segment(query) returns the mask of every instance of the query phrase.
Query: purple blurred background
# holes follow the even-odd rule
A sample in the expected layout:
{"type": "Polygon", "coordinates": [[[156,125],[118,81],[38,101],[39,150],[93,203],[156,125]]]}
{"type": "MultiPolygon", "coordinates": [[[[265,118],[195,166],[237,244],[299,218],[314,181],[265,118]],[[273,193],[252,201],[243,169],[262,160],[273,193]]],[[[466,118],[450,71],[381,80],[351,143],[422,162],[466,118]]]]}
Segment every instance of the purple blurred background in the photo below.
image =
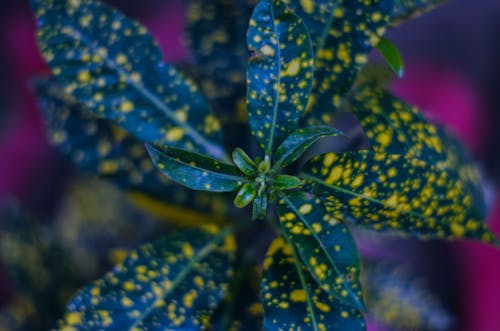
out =
{"type": "MultiPolygon", "coordinates": [[[[500,89],[500,66],[496,62],[500,57],[500,0],[457,0],[439,8],[433,12],[389,32],[388,36],[400,49],[406,61],[405,77],[393,85],[395,93],[410,102],[423,108],[429,117],[444,124],[459,136],[471,150],[482,166],[488,187],[491,208],[490,221],[496,233],[500,235],[500,199],[495,197],[500,181],[500,155],[499,151],[500,131],[496,127],[500,121],[499,93],[500,89]]],[[[29,81],[34,76],[47,73],[47,68],[40,56],[35,41],[35,23],[25,1],[1,1],[0,6],[0,140],[0,203],[8,197],[17,197],[30,209],[42,215],[50,215],[57,206],[57,199],[64,185],[64,176],[72,173],[72,166],[47,144],[43,125],[29,81]]],[[[430,287],[437,292],[447,309],[456,316],[456,331],[500,331],[500,250],[478,243],[465,242],[455,243],[426,242],[413,244],[411,250],[418,249],[418,254],[408,253],[406,263],[423,267],[420,274],[428,278],[430,287]]],[[[143,0],[139,1],[109,1],[146,25],[158,40],[169,62],[189,60],[189,54],[182,44],[182,1],[143,0]]],[[[0,299],[8,296],[8,285],[0,286],[0,299]]],[[[0,273],[0,284],[6,284],[5,274],[0,273]]]]}

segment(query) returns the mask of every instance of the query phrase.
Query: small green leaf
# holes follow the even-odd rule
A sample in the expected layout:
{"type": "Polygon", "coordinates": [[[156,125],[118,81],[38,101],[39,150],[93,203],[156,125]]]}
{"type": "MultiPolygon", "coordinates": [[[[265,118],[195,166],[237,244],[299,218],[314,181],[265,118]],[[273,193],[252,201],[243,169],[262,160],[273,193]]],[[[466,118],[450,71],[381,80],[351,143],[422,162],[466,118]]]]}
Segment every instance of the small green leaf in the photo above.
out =
{"type": "Polygon", "coordinates": [[[278,208],[279,219],[285,235],[296,247],[304,263],[315,280],[325,291],[340,301],[360,310],[364,310],[363,295],[359,277],[360,271],[360,257],[355,243],[347,227],[342,223],[329,216],[320,199],[302,192],[296,192],[292,194],[280,196],[278,208]]]}
{"type": "Polygon", "coordinates": [[[300,179],[294,176],[281,174],[275,177],[272,184],[272,187],[277,190],[287,190],[294,189],[300,186],[302,183],[300,179]]]}
{"type": "Polygon", "coordinates": [[[233,161],[238,168],[246,175],[251,176],[255,175],[257,168],[257,166],[253,160],[240,148],[236,148],[232,153],[232,157],[233,161]]]}
{"type": "Polygon", "coordinates": [[[323,137],[332,136],[346,136],[340,130],[324,125],[317,126],[311,126],[304,128],[298,129],[290,134],[277,149],[274,157],[275,161],[273,167],[274,171],[287,166],[299,158],[310,146],[323,137]]]}
{"type": "Polygon", "coordinates": [[[257,5],[253,14],[247,36],[248,47],[252,54],[249,61],[247,71],[247,108],[251,130],[260,146],[270,157],[277,146],[297,127],[299,119],[306,110],[313,79],[313,56],[311,43],[307,29],[301,20],[289,10],[285,4],[277,0],[262,0],[257,5]]]}
{"type": "Polygon", "coordinates": [[[374,320],[384,325],[403,330],[449,330],[453,322],[453,318],[443,307],[436,296],[423,284],[422,279],[412,274],[409,270],[399,267],[372,262],[363,264],[363,283],[366,295],[369,313],[374,320]]]}
{"type": "Polygon", "coordinates": [[[355,309],[345,305],[323,291],[310,276],[306,267],[301,263],[297,251],[280,236],[272,242],[267,252],[264,262],[264,268],[261,285],[264,310],[264,330],[303,330],[320,331],[329,330],[366,331],[366,326],[362,314],[355,309]]]}
{"type": "Polygon", "coordinates": [[[66,313],[55,330],[156,330],[160,324],[162,329],[203,330],[212,314],[225,295],[232,273],[232,266],[235,250],[235,238],[225,230],[220,232],[215,228],[206,228],[188,230],[174,234],[162,240],[145,245],[129,254],[125,261],[103,277],[77,293],[68,305],[66,313]]]}
{"type": "Polygon", "coordinates": [[[423,238],[446,238],[451,239],[466,238],[482,240],[486,242],[497,242],[496,238],[488,229],[482,217],[482,211],[475,205],[466,185],[455,172],[445,171],[414,158],[409,158],[399,155],[375,153],[367,151],[349,152],[339,156],[333,153],[324,154],[314,158],[306,164],[304,172],[301,177],[305,179],[306,185],[304,189],[321,198],[330,214],[338,220],[351,220],[361,225],[377,230],[393,231],[423,238]]]}
{"type": "Polygon", "coordinates": [[[258,165],[258,169],[259,173],[263,174],[267,173],[270,169],[271,167],[271,163],[270,159],[268,155],[267,154],[264,158],[264,160],[260,161],[258,165]]]}
{"type": "Polygon", "coordinates": [[[397,47],[388,39],[384,37],[381,37],[376,47],[382,55],[391,68],[396,74],[400,79],[403,75],[404,70],[403,65],[403,60],[401,55],[397,47]]]}
{"type": "Polygon", "coordinates": [[[146,146],[151,158],[158,169],[172,180],[186,187],[196,190],[215,192],[226,192],[235,190],[246,181],[237,167],[216,160],[206,156],[175,148],[158,145],[147,144],[146,146]]]}
{"type": "Polygon", "coordinates": [[[268,196],[264,189],[262,190],[257,192],[257,196],[254,200],[252,212],[252,219],[254,220],[263,219],[267,216],[268,200],[268,196]]]}
{"type": "Polygon", "coordinates": [[[152,37],[143,26],[129,19],[119,12],[98,1],[84,0],[73,1],[55,0],[30,0],[38,20],[39,30],[38,39],[42,54],[52,70],[52,74],[63,87],[66,93],[70,94],[98,116],[110,119],[143,141],[165,144],[210,155],[216,158],[224,158],[224,152],[219,144],[221,140],[221,126],[196,86],[182,75],[173,67],[163,62],[160,49],[152,37]]]}
{"type": "Polygon", "coordinates": [[[395,26],[405,22],[411,19],[419,16],[427,12],[432,10],[436,7],[444,3],[447,0],[396,0],[396,5],[393,12],[392,19],[392,25],[395,26]]]}
{"type": "MultiPolygon", "coordinates": [[[[342,0],[337,2],[325,1],[315,1],[310,14],[317,16],[319,21],[323,23],[323,30],[319,30],[313,34],[315,59],[314,60],[314,83],[311,97],[304,120],[308,125],[321,124],[331,124],[333,113],[340,108],[344,97],[351,87],[359,71],[367,62],[369,52],[378,42],[390,21],[391,14],[394,6],[394,0],[374,0],[370,1],[358,0],[342,0]]],[[[293,1],[297,8],[300,1],[293,1]]]]}
{"type": "Polygon", "coordinates": [[[254,184],[250,183],[245,183],[241,188],[236,196],[234,200],[234,203],[237,208],[243,208],[247,206],[248,204],[252,202],[257,194],[254,184]]]}

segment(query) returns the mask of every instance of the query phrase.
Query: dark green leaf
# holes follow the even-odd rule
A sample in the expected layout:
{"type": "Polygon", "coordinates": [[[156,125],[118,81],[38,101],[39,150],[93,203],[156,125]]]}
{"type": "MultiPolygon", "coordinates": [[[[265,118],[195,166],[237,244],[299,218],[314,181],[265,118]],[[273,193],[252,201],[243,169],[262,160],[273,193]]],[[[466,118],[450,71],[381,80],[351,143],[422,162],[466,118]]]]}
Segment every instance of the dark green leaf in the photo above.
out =
{"type": "Polygon", "coordinates": [[[154,163],[158,168],[162,172],[172,180],[182,185],[195,190],[218,192],[224,192],[233,191],[243,184],[247,180],[241,174],[238,168],[232,165],[221,162],[206,156],[180,149],[158,145],[147,144],[147,149],[154,163]]]}
{"type": "Polygon", "coordinates": [[[381,37],[376,47],[382,55],[391,68],[396,74],[400,79],[403,75],[404,70],[403,65],[403,60],[401,55],[399,51],[395,45],[388,39],[384,37],[381,37]]]}
{"type": "Polygon", "coordinates": [[[252,54],[248,64],[247,82],[248,86],[247,99],[247,108],[250,127],[260,146],[270,156],[275,148],[297,127],[299,119],[306,110],[313,79],[313,57],[311,43],[307,29],[303,22],[288,9],[281,1],[273,0],[262,0],[256,7],[253,14],[247,36],[247,43],[252,54]]]}
{"type": "Polygon", "coordinates": [[[261,268],[254,265],[250,266],[244,265],[235,270],[235,275],[228,291],[228,295],[213,316],[211,324],[214,331],[257,331],[262,330],[263,325],[263,310],[260,298],[260,282],[261,268]]]}
{"type": "Polygon", "coordinates": [[[208,154],[218,158],[224,158],[224,152],[217,143],[220,139],[220,123],[210,112],[209,106],[193,83],[186,79],[170,65],[163,63],[160,49],[144,27],[98,1],[84,0],[73,1],[55,0],[30,0],[38,18],[40,48],[54,75],[65,91],[87,106],[92,111],[99,116],[111,119],[143,141],[161,143],[208,154]]]}
{"type": "Polygon", "coordinates": [[[422,281],[403,268],[373,263],[363,264],[363,283],[367,300],[367,304],[371,317],[387,326],[403,330],[449,330],[452,323],[452,317],[445,310],[435,296],[424,285],[422,281]]]}
{"type": "Polygon", "coordinates": [[[345,136],[341,131],[331,127],[323,125],[318,126],[311,126],[304,128],[298,129],[290,134],[277,149],[274,157],[275,161],[273,167],[275,170],[287,166],[299,158],[310,146],[323,137],[330,136],[345,136]]]}
{"type": "Polygon", "coordinates": [[[393,12],[392,25],[398,25],[406,21],[432,10],[446,1],[447,0],[396,0],[396,4],[393,12]]]}
{"type": "Polygon", "coordinates": [[[474,201],[473,205],[481,212],[480,219],[486,218],[486,209],[481,187],[471,158],[468,154],[460,145],[457,140],[441,128],[427,121],[418,109],[407,104],[374,84],[369,83],[361,87],[352,97],[352,111],[358,119],[375,151],[380,153],[403,154],[420,159],[430,165],[434,165],[440,169],[456,172],[465,184],[474,201]]]}
{"type": "Polygon", "coordinates": [[[274,189],[281,190],[287,190],[294,189],[300,186],[302,183],[300,179],[294,176],[281,174],[275,177],[273,181],[272,186],[274,189]]]}
{"type": "Polygon", "coordinates": [[[257,192],[253,183],[245,183],[241,188],[236,196],[234,200],[234,203],[237,208],[243,208],[253,201],[257,193],[257,192]]]}
{"type": "Polygon", "coordinates": [[[238,168],[246,175],[250,176],[255,175],[257,168],[257,166],[253,160],[240,148],[236,148],[232,153],[232,157],[233,161],[238,168]]]}
{"type": "Polygon", "coordinates": [[[364,309],[362,289],[359,278],[360,268],[360,260],[356,245],[347,227],[342,223],[329,216],[320,199],[304,192],[297,192],[289,195],[282,195],[279,202],[278,211],[280,223],[285,234],[296,247],[304,263],[313,277],[325,291],[339,300],[358,309],[364,309]]]}
{"type": "Polygon", "coordinates": [[[314,83],[311,97],[308,107],[308,112],[305,119],[308,124],[330,124],[333,114],[341,105],[342,99],[351,87],[360,69],[366,64],[370,50],[377,44],[389,23],[395,0],[375,0],[371,1],[357,0],[342,0],[335,6],[331,4],[328,6],[323,3],[327,1],[314,1],[313,10],[316,4],[329,11],[315,10],[310,14],[317,16],[317,20],[324,23],[322,33],[316,33],[315,42],[314,83]]]}
{"type": "Polygon", "coordinates": [[[267,214],[268,202],[268,197],[267,193],[263,190],[257,192],[257,196],[254,200],[252,211],[252,219],[254,220],[263,219],[265,218],[267,214]]]}
{"type": "Polygon", "coordinates": [[[362,331],[366,330],[364,319],[360,312],[342,303],[322,290],[309,275],[307,269],[300,261],[297,253],[293,247],[285,242],[283,238],[279,237],[273,241],[267,252],[264,262],[264,269],[261,285],[264,309],[264,330],[292,330],[315,331],[335,330],[362,331]]]}
{"type": "Polygon", "coordinates": [[[226,231],[217,232],[215,228],[189,230],[175,234],[154,243],[145,245],[129,254],[123,263],[107,274],[101,279],[77,293],[68,305],[67,312],[58,325],[58,330],[154,330],[177,329],[202,330],[207,327],[207,322],[226,292],[232,272],[232,261],[234,257],[235,245],[234,238],[226,231]]]}
{"type": "Polygon", "coordinates": [[[476,206],[463,181],[454,172],[441,170],[416,159],[412,159],[399,155],[375,153],[363,151],[346,153],[340,156],[333,153],[324,154],[314,158],[306,165],[303,177],[309,186],[308,190],[322,199],[331,215],[337,219],[347,219],[376,230],[390,230],[422,238],[432,237],[453,239],[460,238],[477,239],[494,243],[496,239],[483,222],[481,210],[476,206]]]}
{"type": "Polygon", "coordinates": [[[129,192],[135,202],[147,208],[151,212],[182,225],[206,222],[206,219],[221,220],[226,211],[226,202],[222,196],[193,191],[182,187],[171,181],[159,171],[154,166],[146,151],[144,144],[125,131],[114,125],[109,121],[98,118],[84,107],[62,91],[60,87],[51,81],[40,80],[35,84],[41,108],[47,124],[49,133],[49,139],[70,159],[85,173],[95,174],[115,184],[129,192]],[[207,213],[213,217],[208,216],[201,213],[207,213]]]}

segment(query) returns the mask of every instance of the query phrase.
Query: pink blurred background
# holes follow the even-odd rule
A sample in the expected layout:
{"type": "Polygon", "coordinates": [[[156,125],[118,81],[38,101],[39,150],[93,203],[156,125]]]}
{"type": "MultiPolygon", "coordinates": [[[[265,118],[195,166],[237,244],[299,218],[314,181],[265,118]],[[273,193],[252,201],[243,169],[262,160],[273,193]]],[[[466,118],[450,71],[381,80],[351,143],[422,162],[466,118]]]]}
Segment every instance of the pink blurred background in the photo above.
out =
{"type": "MultiPolygon", "coordinates": [[[[496,127],[500,121],[500,113],[497,106],[500,81],[500,66],[496,62],[500,55],[498,36],[500,32],[500,1],[485,0],[477,1],[458,0],[387,34],[401,50],[406,62],[405,77],[393,85],[394,93],[423,108],[428,116],[445,125],[457,134],[479,160],[489,187],[491,211],[489,219],[496,233],[500,235],[500,198],[495,198],[495,190],[498,186],[500,175],[498,142],[500,138],[500,131],[496,127]]],[[[11,196],[21,199],[30,208],[42,214],[49,214],[55,208],[63,174],[71,173],[71,168],[65,160],[47,144],[42,121],[29,83],[31,78],[47,72],[47,68],[39,55],[35,40],[35,23],[25,2],[1,1],[0,8],[0,153],[4,161],[0,162],[0,202],[11,196]]],[[[419,259],[426,261],[423,274],[429,277],[431,287],[437,291],[446,307],[456,316],[456,331],[500,331],[500,250],[478,243],[469,242],[449,243],[431,243],[419,244],[423,249],[419,259]]],[[[190,56],[181,43],[182,21],[182,2],[145,0],[139,2],[130,0],[113,3],[128,14],[144,23],[159,41],[168,61],[184,60],[190,56]]],[[[0,286],[0,299],[8,296],[7,286],[0,286]]],[[[6,277],[0,273],[0,283],[6,284],[6,277]]]]}

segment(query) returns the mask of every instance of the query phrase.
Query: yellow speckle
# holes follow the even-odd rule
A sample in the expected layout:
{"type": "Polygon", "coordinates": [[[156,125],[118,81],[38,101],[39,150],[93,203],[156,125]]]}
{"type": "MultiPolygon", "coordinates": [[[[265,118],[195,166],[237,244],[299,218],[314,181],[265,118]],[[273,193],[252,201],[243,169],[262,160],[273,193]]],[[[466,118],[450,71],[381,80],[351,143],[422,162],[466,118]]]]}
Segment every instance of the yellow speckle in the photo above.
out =
{"type": "Polygon", "coordinates": [[[288,309],[289,307],[289,306],[288,302],[280,302],[278,306],[283,309],[288,309]]]}
{"type": "Polygon", "coordinates": [[[314,10],[314,2],[311,0],[300,0],[300,4],[302,7],[305,13],[310,14],[312,14],[314,10]]]}
{"type": "Polygon", "coordinates": [[[344,318],[348,318],[349,315],[348,312],[344,311],[341,312],[341,317],[344,318]]]}
{"type": "Polygon", "coordinates": [[[371,16],[373,22],[377,22],[381,20],[382,19],[382,15],[378,12],[376,12],[372,14],[372,18],[371,16]]]}
{"type": "Polygon", "coordinates": [[[313,223],[312,226],[313,231],[317,233],[320,233],[322,230],[322,225],[319,223],[313,223]]]}
{"type": "Polygon", "coordinates": [[[299,212],[300,214],[305,215],[309,214],[312,210],[312,205],[310,204],[306,204],[302,205],[299,209],[299,212]]]}
{"type": "Polygon", "coordinates": [[[291,61],[290,61],[286,67],[284,75],[289,76],[296,76],[299,72],[301,68],[300,67],[300,59],[296,58],[291,61]]]}
{"type": "Polygon", "coordinates": [[[77,80],[82,83],[87,83],[91,80],[91,76],[89,72],[85,70],[78,73],[77,80]]]}
{"type": "Polygon", "coordinates": [[[306,297],[307,295],[305,290],[293,290],[290,294],[290,300],[294,302],[304,302],[306,301],[306,297]]]}
{"type": "Polygon", "coordinates": [[[386,147],[391,143],[392,137],[391,133],[387,132],[382,132],[377,136],[376,140],[381,146],[382,147],[386,147]]]}
{"type": "Polygon", "coordinates": [[[189,258],[191,258],[194,254],[194,252],[192,246],[188,243],[184,243],[183,246],[182,250],[184,255],[189,258]]]}
{"type": "Polygon", "coordinates": [[[327,185],[328,184],[332,184],[336,182],[341,178],[343,170],[342,167],[338,166],[332,168],[328,177],[326,180],[327,185]]]}
{"type": "Polygon", "coordinates": [[[78,312],[71,312],[66,315],[66,322],[70,325],[74,325],[78,324],[82,322],[82,313],[78,312]]]}
{"type": "Polygon", "coordinates": [[[118,56],[117,54],[116,60],[117,64],[122,65],[126,63],[127,61],[127,57],[123,54],[119,54],[118,56]]]}
{"type": "Polygon", "coordinates": [[[204,285],[204,281],[202,277],[198,276],[195,276],[193,280],[196,286],[197,285],[198,287],[202,287],[204,285]]]}
{"type": "Polygon", "coordinates": [[[123,288],[127,291],[131,291],[135,289],[135,286],[133,282],[127,281],[123,283],[123,288]]]}
{"type": "Polygon", "coordinates": [[[332,165],[336,158],[334,154],[333,153],[330,153],[326,154],[323,160],[323,165],[324,167],[328,167],[332,165]]]}
{"type": "Polygon", "coordinates": [[[455,237],[459,238],[463,237],[465,233],[465,227],[457,223],[451,223],[451,224],[450,228],[452,233],[455,237]]]}
{"type": "Polygon", "coordinates": [[[196,299],[197,295],[196,291],[192,290],[183,296],[183,303],[185,307],[190,308],[192,307],[195,299],[196,299]]]}
{"type": "Polygon", "coordinates": [[[330,306],[326,304],[322,303],[318,301],[314,303],[317,308],[321,311],[325,313],[328,313],[330,310],[330,306]]]}
{"type": "Polygon", "coordinates": [[[184,131],[183,129],[178,127],[174,127],[167,132],[166,136],[166,140],[170,142],[177,141],[181,140],[184,135],[184,131]]]}
{"type": "Polygon", "coordinates": [[[355,188],[356,188],[362,185],[364,179],[363,175],[359,175],[355,177],[351,184],[352,187],[355,188]]]}
{"type": "Polygon", "coordinates": [[[133,305],[133,301],[129,298],[127,297],[123,297],[121,301],[121,304],[125,307],[129,307],[133,305]]]}
{"type": "Polygon", "coordinates": [[[134,108],[134,103],[130,101],[126,100],[127,101],[123,101],[120,105],[120,110],[125,113],[131,112],[134,108]]]}
{"type": "Polygon", "coordinates": [[[108,174],[116,172],[118,170],[119,166],[117,162],[109,160],[102,162],[99,166],[99,172],[102,174],[108,174]]]}
{"type": "Polygon", "coordinates": [[[274,48],[268,45],[264,45],[260,50],[264,55],[273,56],[274,56],[275,52],[274,48]]]}

